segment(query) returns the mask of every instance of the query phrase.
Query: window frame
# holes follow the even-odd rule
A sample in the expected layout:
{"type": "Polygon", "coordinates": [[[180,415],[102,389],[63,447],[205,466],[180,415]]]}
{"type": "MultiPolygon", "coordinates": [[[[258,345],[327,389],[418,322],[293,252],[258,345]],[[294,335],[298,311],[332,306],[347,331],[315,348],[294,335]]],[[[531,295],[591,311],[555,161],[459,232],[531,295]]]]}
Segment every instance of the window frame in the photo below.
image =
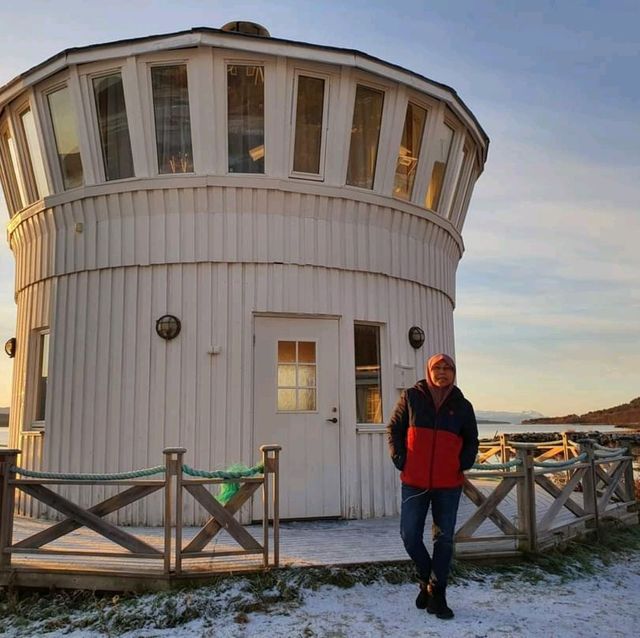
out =
{"type": "Polygon", "coordinates": [[[386,342],[386,324],[373,321],[354,319],[352,327],[353,349],[353,388],[354,414],[357,428],[371,428],[384,427],[386,422],[386,412],[390,403],[388,391],[390,381],[386,378],[389,376],[386,372],[386,360],[387,360],[385,348],[386,342]],[[371,423],[361,422],[358,420],[357,399],[356,366],[355,339],[355,332],[356,326],[360,326],[373,327],[378,329],[378,352],[380,360],[379,364],[380,368],[380,380],[381,422],[377,423],[371,423]]]}
{"type": "Polygon", "coordinates": [[[387,146],[393,115],[393,107],[392,100],[394,87],[390,84],[373,80],[369,77],[359,73],[355,73],[350,78],[351,88],[349,95],[350,102],[346,125],[347,140],[345,146],[344,171],[342,177],[344,187],[355,189],[359,192],[380,193],[385,177],[385,167],[384,160],[381,164],[381,150],[387,146]],[[355,111],[357,91],[358,85],[383,93],[383,98],[374,174],[371,189],[347,183],[347,178],[349,171],[349,163],[351,147],[351,133],[353,126],[353,118],[355,111]]]}
{"type": "Polygon", "coordinates": [[[465,136],[462,143],[460,152],[462,156],[460,160],[460,166],[454,186],[450,205],[448,209],[446,218],[455,224],[460,215],[461,207],[465,199],[467,189],[473,166],[475,162],[475,146],[472,140],[465,136]]]}
{"type": "Polygon", "coordinates": [[[29,381],[28,388],[28,409],[26,413],[26,431],[44,431],[46,427],[46,414],[48,402],[52,344],[50,327],[38,327],[31,329],[28,368],[29,381]],[[40,401],[40,383],[43,360],[43,336],[47,336],[47,389],[44,400],[44,414],[42,419],[38,419],[38,405],[40,401]]]}
{"type": "Polygon", "coordinates": [[[50,182],[50,191],[57,193],[64,193],[84,187],[87,183],[88,169],[85,156],[80,128],[81,124],[80,120],[84,117],[84,113],[76,109],[71,78],[69,75],[53,78],[40,87],[36,95],[36,102],[44,115],[41,119],[42,133],[44,140],[44,155],[43,160],[49,168],[50,182]],[[68,188],[66,187],[58,150],[57,142],[49,100],[49,95],[63,89],[68,89],[73,113],[73,120],[78,146],[82,171],[82,184],[68,188]]]}
{"type": "Polygon", "coordinates": [[[293,70],[291,89],[290,112],[288,131],[289,129],[289,146],[288,176],[293,179],[301,179],[321,182],[325,181],[326,154],[329,129],[331,82],[332,75],[305,67],[295,66],[293,70]],[[301,76],[324,80],[323,111],[321,130],[321,138],[319,168],[319,173],[308,173],[294,170],[296,133],[297,100],[299,77],[301,76]]]}
{"type": "Polygon", "coordinates": [[[20,174],[16,174],[16,170],[21,171],[19,155],[15,158],[18,165],[14,164],[9,147],[5,142],[5,132],[13,139],[17,151],[17,142],[11,117],[10,110],[6,109],[3,117],[0,117],[0,159],[2,163],[2,179],[5,198],[10,217],[11,217],[30,205],[23,200],[23,190],[26,195],[26,186],[23,181],[21,190],[19,180],[23,179],[20,174]]]}
{"type": "Polygon", "coordinates": [[[28,98],[20,102],[15,109],[15,117],[17,122],[16,131],[19,137],[20,145],[23,149],[23,172],[25,173],[27,182],[26,186],[31,200],[28,206],[42,199],[49,194],[50,190],[45,160],[46,154],[43,137],[39,129],[39,120],[36,105],[28,98]],[[34,164],[38,159],[34,158],[28,143],[27,133],[25,129],[23,117],[29,110],[32,115],[37,144],[40,145],[38,149],[44,183],[45,192],[40,192],[34,164]]]}
{"type": "Polygon", "coordinates": [[[197,61],[190,57],[176,57],[175,52],[165,52],[165,55],[156,55],[138,60],[140,74],[144,74],[144,80],[140,82],[141,105],[144,123],[147,155],[149,159],[150,172],[154,177],[163,178],[174,178],[182,176],[191,176],[197,174],[198,170],[196,157],[197,153],[196,147],[198,138],[196,131],[197,104],[194,103],[194,96],[198,99],[197,80],[194,76],[194,65],[197,61]],[[159,164],[157,148],[157,137],[155,119],[155,108],[153,96],[152,68],[174,66],[184,66],[186,70],[191,140],[191,147],[193,170],[189,172],[173,173],[160,173],[159,164]]]}

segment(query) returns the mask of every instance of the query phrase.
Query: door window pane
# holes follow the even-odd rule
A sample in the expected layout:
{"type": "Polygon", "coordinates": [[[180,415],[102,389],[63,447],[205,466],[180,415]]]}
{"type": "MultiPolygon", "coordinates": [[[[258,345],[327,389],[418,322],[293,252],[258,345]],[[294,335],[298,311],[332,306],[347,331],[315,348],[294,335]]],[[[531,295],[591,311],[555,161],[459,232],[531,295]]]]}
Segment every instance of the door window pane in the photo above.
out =
{"type": "Polygon", "coordinates": [[[445,129],[443,134],[438,142],[436,149],[437,154],[433,169],[425,200],[425,207],[431,210],[438,211],[439,209],[441,195],[452,143],[454,135],[454,130],[445,123],[445,129]]]}
{"type": "Polygon", "coordinates": [[[394,187],[394,196],[409,200],[412,195],[416,169],[420,152],[427,112],[425,109],[413,104],[408,103],[401,142],[397,160],[394,187]]]}
{"type": "Polygon", "coordinates": [[[51,93],[47,97],[58,157],[65,190],[83,186],[83,171],[69,89],[65,87],[51,93]]]}
{"type": "Polygon", "coordinates": [[[176,65],[163,67],[152,67],[151,72],[158,164],[159,173],[184,173],[193,172],[193,161],[188,88],[187,81],[187,69],[185,65],[176,65]]]}
{"type": "Polygon", "coordinates": [[[297,87],[296,120],[293,169],[296,172],[315,174],[320,174],[320,169],[325,81],[319,78],[299,76],[297,87]]]}
{"type": "Polygon", "coordinates": [[[316,342],[298,341],[278,341],[277,382],[277,411],[297,412],[296,411],[316,411],[317,390],[316,385],[317,381],[316,350],[316,342]]]}
{"type": "Polygon", "coordinates": [[[228,123],[228,169],[230,173],[264,173],[264,158],[265,154],[264,137],[264,66],[228,65],[227,73],[228,106],[227,111],[228,123]]]}
{"type": "Polygon", "coordinates": [[[380,346],[380,330],[378,326],[355,324],[354,329],[355,353],[355,372],[357,423],[383,423],[381,383],[380,346]]]}
{"type": "Polygon", "coordinates": [[[20,116],[24,134],[26,141],[31,165],[37,190],[36,194],[38,198],[44,197],[48,192],[46,179],[42,157],[36,131],[34,118],[31,109],[27,109],[20,116]]]}
{"type": "Polygon", "coordinates": [[[347,184],[369,189],[373,188],[375,173],[383,107],[384,93],[365,86],[357,85],[351,135],[347,176],[347,184]]]}
{"type": "Polygon", "coordinates": [[[106,180],[122,179],[134,176],[133,162],[122,79],[119,72],[111,75],[93,79],[94,93],[106,180]]]}

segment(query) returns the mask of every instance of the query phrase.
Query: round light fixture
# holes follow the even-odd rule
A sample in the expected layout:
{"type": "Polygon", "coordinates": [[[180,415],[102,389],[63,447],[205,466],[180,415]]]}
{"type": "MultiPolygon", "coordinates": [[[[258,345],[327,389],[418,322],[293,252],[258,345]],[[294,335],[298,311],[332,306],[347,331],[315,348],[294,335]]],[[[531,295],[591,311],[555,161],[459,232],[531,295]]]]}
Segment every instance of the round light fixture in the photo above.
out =
{"type": "Polygon", "coordinates": [[[16,339],[17,338],[13,337],[6,341],[4,346],[5,352],[9,358],[14,358],[16,353],[16,339]]]}
{"type": "Polygon", "coordinates": [[[425,334],[421,327],[416,326],[412,326],[409,330],[408,335],[408,339],[411,346],[415,349],[419,349],[424,344],[425,338],[425,334]]]}
{"type": "Polygon", "coordinates": [[[178,336],[181,330],[181,322],[177,317],[167,314],[159,318],[156,322],[156,333],[162,338],[166,340],[171,340],[178,336]]]}

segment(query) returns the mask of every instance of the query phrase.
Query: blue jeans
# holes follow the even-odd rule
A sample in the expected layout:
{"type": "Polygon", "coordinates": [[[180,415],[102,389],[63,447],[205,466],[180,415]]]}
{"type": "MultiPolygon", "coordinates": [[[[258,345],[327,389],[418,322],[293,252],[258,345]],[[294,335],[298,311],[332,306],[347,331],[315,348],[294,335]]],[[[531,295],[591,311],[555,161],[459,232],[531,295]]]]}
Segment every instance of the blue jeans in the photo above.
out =
{"type": "Polygon", "coordinates": [[[453,554],[453,543],[457,513],[462,488],[424,490],[402,484],[401,535],[406,550],[410,557],[414,561],[419,579],[425,583],[430,581],[442,588],[446,587],[453,554]],[[432,530],[433,546],[433,558],[429,554],[423,540],[425,521],[430,505],[432,509],[433,526],[432,530]]]}

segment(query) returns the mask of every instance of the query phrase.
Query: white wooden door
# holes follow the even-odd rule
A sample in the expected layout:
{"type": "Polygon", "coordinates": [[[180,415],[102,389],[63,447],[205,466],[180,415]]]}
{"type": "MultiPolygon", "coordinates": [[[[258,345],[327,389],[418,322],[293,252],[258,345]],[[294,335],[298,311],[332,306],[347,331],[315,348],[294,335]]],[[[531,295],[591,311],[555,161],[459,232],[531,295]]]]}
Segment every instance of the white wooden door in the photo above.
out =
{"type": "MultiPolygon", "coordinates": [[[[263,444],[276,443],[282,445],[280,468],[280,514],[282,518],[295,518],[337,516],[341,515],[339,433],[340,424],[338,387],[339,333],[337,320],[281,317],[255,317],[254,375],[254,443],[256,447],[263,444]]],[[[261,516],[261,505],[256,497],[253,512],[254,519],[261,516]]]]}

